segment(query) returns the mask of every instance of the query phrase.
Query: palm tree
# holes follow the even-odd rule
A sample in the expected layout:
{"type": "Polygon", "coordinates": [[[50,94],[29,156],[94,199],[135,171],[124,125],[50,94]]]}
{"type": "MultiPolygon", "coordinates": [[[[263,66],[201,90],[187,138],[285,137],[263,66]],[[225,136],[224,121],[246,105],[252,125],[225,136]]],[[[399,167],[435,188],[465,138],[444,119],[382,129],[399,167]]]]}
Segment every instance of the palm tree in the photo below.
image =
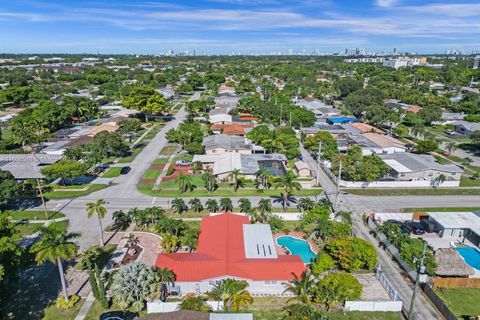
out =
{"type": "Polygon", "coordinates": [[[282,194],[283,198],[283,207],[285,211],[287,206],[289,196],[290,196],[294,189],[299,190],[301,189],[301,185],[296,181],[296,177],[294,173],[292,171],[288,171],[284,176],[278,178],[276,183],[275,188],[282,188],[283,190],[282,194]]]}
{"type": "Polygon", "coordinates": [[[100,244],[103,248],[104,245],[103,234],[102,220],[105,216],[107,209],[103,206],[107,203],[102,199],[98,199],[96,202],[92,203],[88,203],[86,204],[87,210],[87,214],[88,218],[90,218],[95,214],[96,214],[98,218],[99,228],[99,232],[100,244]]]}
{"type": "Polygon", "coordinates": [[[252,211],[252,206],[250,200],[246,198],[242,198],[238,200],[239,206],[239,208],[241,213],[247,213],[252,211]]]}
{"type": "Polygon", "coordinates": [[[436,180],[434,180],[432,185],[434,189],[437,189],[442,183],[446,181],[446,176],[442,174],[441,174],[434,179],[436,180]]]}
{"type": "Polygon", "coordinates": [[[421,124],[419,125],[415,125],[411,130],[411,134],[418,138],[419,137],[424,136],[426,132],[425,126],[421,124]]]}
{"type": "Polygon", "coordinates": [[[217,212],[219,211],[219,207],[218,202],[214,199],[208,199],[205,204],[206,207],[209,212],[217,212]]]}
{"type": "Polygon", "coordinates": [[[63,269],[62,260],[69,260],[74,258],[77,254],[78,250],[78,246],[73,242],[71,240],[80,236],[80,233],[69,233],[64,230],[62,230],[57,224],[53,223],[47,227],[40,227],[40,237],[37,243],[35,243],[29,251],[35,254],[35,260],[38,264],[42,264],[47,261],[57,264],[60,276],[64,299],[68,301],[68,296],[65,278],[63,269]]]}
{"type": "Polygon", "coordinates": [[[179,239],[177,235],[172,235],[167,233],[163,233],[161,236],[161,245],[164,249],[165,253],[170,253],[173,251],[175,251],[178,245],[179,239]]]}
{"type": "Polygon", "coordinates": [[[202,179],[204,182],[205,187],[209,193],[215,190],[217,186],[215,174],[214,176],[210,170],[202,174],[202,179]]]}
{"type": "Polygon", "coordinates": [[[315,282],[310,270],[308,269],[303,272],[300,278],[295,274],[292,274],[294,278],[291,282],[287,284],[287,288],[285,289],[284,293],[288,292],[294,295],[294,297],[289,299],[288,302],[297,301],[302,304],[311,305],[312,301],[311,302],[312,289],[314,288],[315,282]]]}
{"type": "Polygon", "coordinates": [[[192,179],[190,176],[183,174],[185,173],[180,173],[180,174],[176,179],[176,181],[179,187],[180,192],[183,193],[187,192],[188,191],[192,191],[194,190],[196,186],[193,184],[192,179]]]}
{"type": "Polygon", "coordinates": [[[262,222],[266,222],[271,214],[272,212],[272,205],[270,199],[265,199],[261,198],[258,204],[258,209],[259,213],[257,216],[257,221],[262,222]]]}
{"type": "Polygon", "coordinates": [[[194,198],[189,201],[189,203],[190,207],[193,211],[197,213],[203,211],[204,209],[204,208],[201,202],[198,198],[194,198]]]}
{"type": "Polygon", "coordinates": [[[180,214],[184,213],[184,212],[188,211],[188,207],[183,199],[179,198],[175,198],[172,202],[171,208],[173,209],[175,213],[180,214]]]}
{"type": "Polygon", "coordinates": [[[233,210],[233,206],[232,201],[230,198],[221,198],[220,201],[220,209],[225,212],[231,212],[233,210]]]}
{"type": "Polygon", "coordinates": [[[238,311],[241,306],[245,306],[254,302],[251,296],[246,289],[249,283],[243,280],[237,280],[228,278],[222,280],[216,284],[212,291],[208,292],[207,295],[212,298],[217,300],[221,300],[224,304],[224,311],[230,311],[228,310],[238,311]]]}
{"type": "Polygon", "coordinates": [[[35,138],[36,138],[35,134],[34,129],[30,123],[25,120],[21,120],[23,121],[17,121],[12,127],[12,135],[14,139],[15,143],[21,144],[23,150],[27,151],[30,150],[29,145],[35,142],[35,138]]]}
{"type": "Polygon", "coordinates": [[[114,219],[113,228],[116,230],[126,230],[130,225],[133,221],[133,219],[132,215],[121,210],[113,212],[113,221],[114,219]]]}
{"type": "Polygon", "coordinates": [[[169,269],[165,268],[156,268],[154,271],[155,280],[157,281],[158,285],[159,295],[162,296],[162,292],[161,291],[163,286],[161,285],[165,284],[169,284],[174,285],[175,277],[174,273],[169,269]]]}
{"type": "Polygon", "coordinates": [[[193,295],[194,294],[187,294],[183,299],[179,305],[178,308],[181,310],[188,310],[206,312],[210,312],[211,308],[206,304],[204,299],[202,297],[193,295]]]}
{"type": "Polygon", "coordinates": [[[263,169],[259,169],[255,174],[257,178],[257,188],[259,188],[263,190],[270,188],[273,177],[269,171],[265,168],[261,168],[263,169]]]}
{"type": "Polygon", "coordinates": [[[180,240],[182,246],[186,246],[188,247],[190,251],[192,251],[196,249],[198,245],[198,239],[199,233],[197,229],[191,229],[193,228],[189,229],[185,232],[180,240]]]}
{"type": "Polygon", "coordinates": [[[233,183],[234,191],[236,192],[239,188],[243,188],[245,186],[245,182],[244,181],[241,177],[241,171],[238,169],[234,169],[230,174],[229,176],[233,179],[233,183]]]}
{"type": "Polygon", "coordinates": [[[449,141],[446,145],[447,150],[448,152],[448,156],[450,156],[452,152],[452,151],[456,149],[456,142],[454,141],[450,142],[449,141]]]}
{"type": "Polygon", "coordinates": [[[315,202],[309,198],[301,198],[298,202],[296,207],[302,212],[304,212],[313,209],[314,205],[315,207],[315,202]]]}

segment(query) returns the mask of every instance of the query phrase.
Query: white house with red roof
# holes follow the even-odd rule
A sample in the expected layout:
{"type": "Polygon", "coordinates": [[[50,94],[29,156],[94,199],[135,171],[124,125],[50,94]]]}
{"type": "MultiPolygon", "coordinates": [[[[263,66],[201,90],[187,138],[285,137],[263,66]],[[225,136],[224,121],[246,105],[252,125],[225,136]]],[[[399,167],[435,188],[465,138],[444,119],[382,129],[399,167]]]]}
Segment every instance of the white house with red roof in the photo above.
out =
{"type": "Polygon", "coordinates": [[[175,285],[180,288],[180,294],[193,293],[199,294],[212,290],[217,281],[227,278],[233,278],[239,280],[246,280],[249,284],[248,291],[252,294],[267,294],[278,295],[284,292],[286,282],[293,280],[293,274],[300,276],[306,268],[299,255],[286,255],[278,254],[269,224],[250,224],[249,217],[230,213],[202,218],[198,247],[195,253],[183,253],[159,254],[156,261],[156,268],[167,268],[173,271],[176,277],[175,285]]]}

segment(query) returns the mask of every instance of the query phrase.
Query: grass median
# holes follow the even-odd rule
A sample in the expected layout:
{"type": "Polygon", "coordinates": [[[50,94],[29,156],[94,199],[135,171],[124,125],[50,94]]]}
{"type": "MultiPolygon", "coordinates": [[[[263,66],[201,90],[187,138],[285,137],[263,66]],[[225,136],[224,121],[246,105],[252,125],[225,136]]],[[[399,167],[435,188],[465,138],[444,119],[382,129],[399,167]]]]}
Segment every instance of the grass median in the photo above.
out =
{"type": "Polygon", "coordinates": [[[86,190],[76,191],[68,191],[70,190],[62,191],[54,191],[48,192],[44,194],[44,197],[48,199],[53,199],[72,198],[87,195],[92,193],[103,189],[109,186],[108,184],[91,184],[86,190]]]}
{"type": "Polygon", "coordinates": [[[462,195],[480,195],[480,188],[477,189],[469,188],[435,189],[431,188],[430,189],[426,188],[421,189],[417,188],[393,188],[391,189],[342,189],[342,191],[355,195],[368,196],[429,196],[462,195]]]}

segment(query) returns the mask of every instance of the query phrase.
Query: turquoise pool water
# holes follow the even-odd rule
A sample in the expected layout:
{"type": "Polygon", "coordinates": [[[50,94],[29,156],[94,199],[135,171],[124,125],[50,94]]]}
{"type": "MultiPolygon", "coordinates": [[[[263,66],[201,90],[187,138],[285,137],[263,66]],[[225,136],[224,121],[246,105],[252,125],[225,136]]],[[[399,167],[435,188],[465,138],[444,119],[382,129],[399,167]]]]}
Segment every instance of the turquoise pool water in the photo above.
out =
{"type": "Polygon", "coordinates": [[[290,236],[282,236],[277,238],[277,242],[279,246],[284,246],[293,254],[299,255],[304,263],[306,264],[310,263],[316,258],[316,254],[311,250],[310,246],[307,241],[290,236]]]}
{"type": "Polygon", "coordinates": [[[471,247],[467,247],[465,248],[455,248],[455,249],[464,259],[467,264],[474,268],[478,270],[480,270],[480,252],[476,249],[471,247]]]}

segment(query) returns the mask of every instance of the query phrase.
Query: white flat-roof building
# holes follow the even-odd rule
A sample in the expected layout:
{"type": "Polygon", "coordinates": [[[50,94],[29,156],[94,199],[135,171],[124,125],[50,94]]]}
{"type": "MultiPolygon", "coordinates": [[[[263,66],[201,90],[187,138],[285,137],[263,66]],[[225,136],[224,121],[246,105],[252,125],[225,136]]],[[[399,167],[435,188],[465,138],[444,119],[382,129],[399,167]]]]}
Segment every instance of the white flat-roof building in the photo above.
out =
{"type": "Polygon", "coordinates": [[[429,212],[429,219],[437,225],[440,237],[445,238],[457,239],[466,238],[478,247],[480,244],[480,212],[429,212]]]}

